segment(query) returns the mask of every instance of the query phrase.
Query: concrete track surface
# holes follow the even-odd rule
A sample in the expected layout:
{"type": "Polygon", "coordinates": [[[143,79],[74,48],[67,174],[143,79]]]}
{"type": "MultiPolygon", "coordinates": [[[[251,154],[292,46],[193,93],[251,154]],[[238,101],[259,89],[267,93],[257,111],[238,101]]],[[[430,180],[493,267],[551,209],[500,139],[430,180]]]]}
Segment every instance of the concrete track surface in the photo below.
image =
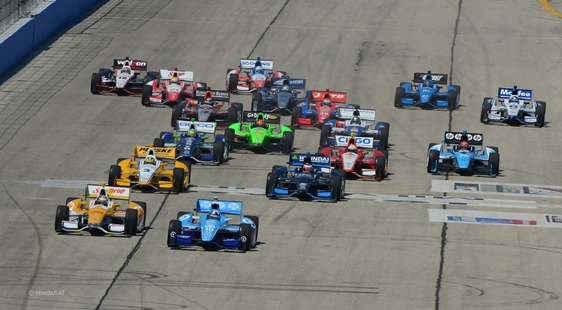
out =
{"type": "MultiPolygon", "coordinates": [[[[0,308],[5,309],[437,309],[561,309],[562,229],[555,216],[562,214],[560,159],[560,64],[562,57],[562,22],[535,1],[339,0],[241,1],[111,0],[48,43],[0,85],[0,236],[0,308]],[[349,101],[377,110],[377,119],[391,123],[389,170],[392,174],[383,182],[348,181],[348,199],[337,204],[291,200],[269,200],[261,195],[270,166],[288,161],[285,156],[232,153],[228,165],[217,167],[194,165],[192,190],[180,195],[134,193],[133,200],[147,201],[149,230],[133,238],[56,235],[53,226],[56,206],[82,193],[85,181],[103,182],[116,158],[129,156],[135,145],[149,144],[161,131],[169,130],[170,108],[142,108],[139,97],[99,96],[89,94],[90,74],[124,56],[148,61],[151,71],[175,66],[195,71],[195,79],[216,88],[224,88],[226,70],[237,65],[239,58],[260,56],[274,60],[276,68],[306,79],[308,88],[347,91],[349,101]],[[179,211],[192,209],[197,198],[214,197],[244,201],[245,214],[260,215],[259,246],[247,253],[168,249],[165,242],[169,220],[179,211]],[[495,178],[446,174],[433,175],[426,173],[426,150],[429,142],[441,142],[444,130],[463,130],[485,133],[485,144],[500,147],[502,176],[495,178]],[[483,97],[496,95],[498,87],[533,88],[535,99],[547,101],[547,127],[535,128],[483,125],[478,121],[483,97]],[[462,85],[461,108],[453,112],[393,108],[394,88],[417,72],[448,73],[453,84],[462,85]],[[499,215],[510,220],[498,225],[442,222],[449,214],[469,214],[468,222],[484,216],[490,222],[499,215]],[[487,191],[483,188],[510,189],[509,184],[535,185],[544,195],[526,189],[487,191]],[[450,191],[436,183],[464,185],[450,191]]],[[[320,131],[298,130],[295,145],[300,151],[316,151],[320,131]]],[[[250,106],[249,96],[237,95],[232,99],[250,106]]]]}

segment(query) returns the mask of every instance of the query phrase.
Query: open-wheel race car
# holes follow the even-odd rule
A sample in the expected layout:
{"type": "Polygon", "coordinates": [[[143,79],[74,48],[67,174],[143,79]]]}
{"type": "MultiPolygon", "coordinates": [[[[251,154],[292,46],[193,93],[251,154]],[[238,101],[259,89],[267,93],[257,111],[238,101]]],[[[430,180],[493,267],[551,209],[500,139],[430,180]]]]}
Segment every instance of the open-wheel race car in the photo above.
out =
{"type": "Polygon", "coordinates": [[[125,59],[114,59],[112,69],[102,68],[97,72],[92,74],[91,79],[91,94],[110,93],[114,93],[120,95],[141,95],[142,93],[144,84],[153,78],[158,74],[154,72],[148,72],[144,78],[139,77],[139,73],[147,71],[147,62],[139,60],[132,60],[128,57],[125,59]]]}

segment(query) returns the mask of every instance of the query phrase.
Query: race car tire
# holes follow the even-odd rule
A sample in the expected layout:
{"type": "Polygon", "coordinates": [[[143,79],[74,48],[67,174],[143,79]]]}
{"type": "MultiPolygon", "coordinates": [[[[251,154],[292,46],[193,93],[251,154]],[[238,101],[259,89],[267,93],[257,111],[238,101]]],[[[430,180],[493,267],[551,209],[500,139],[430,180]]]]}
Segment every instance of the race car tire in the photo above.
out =
{"type": "Polygon", "coordinates": [[[234,140],[235,133],[234,129],[230,128],[226,128],[225,131],[224,137],[227,147],[227,148],[230,152],[232,149],[232,144],[234,140]]]}
{"type": "Polygon", "coordinates": [[[152,94],[152,86],[150,85],[143,85],[142,95],[141,98],[141,102],[143,106],[148,107],[151,105],[150,101],[150,97],[152,94]]]}
{"type": "Polygon", "coordinates": [[[136,235],[137,231],[138,217],[138,211],[135,209],[127,209],[125,213],[125,221],[124,234],[128,236],[131,236],[136,235]]]}
{"type": "Polygon", "coordinates": [[[499,148],[494,146],[489,146],[489,148],[493,150],[497,153],[499,153],[499,148]]]}
{"type": "Polygon", "coordinates": [[[451,85],[451,87],[455,88],[457,91],[457,95],[460,96],[461,92],[461,86],[457,85],[451,85]]]}
{"type": "Polygon", "coordinates": [[[109,77],[113,72],[113,70],[112,69],[104,68],[100,68],[98,72],[101,76],[104,76],[109,77]]]}
{"type": "Polygon", "coordinates": [[[145,76],[143,80],[143,84],[146,86],[147,83],[156,79],[158,75],[158,73],[156,72],[148,72],[146,76],[145,76]]]}
{"type": "Polygon", "coordinates": [[[293,149],[293,144],[294,136],[293,132],[284,132],[283,136],[281,140],[282,146],[282,153],[287,155],[291,153],[293,149]]]}
{"type": "Polygon", "coordinates": [[[341,189],[340,193],[340,197],[339,199],[340,201],[343,197],[344,199],[345,194],[346,178],[347,174],[344,170],[338,169],[335,170],[341,175],[342,179],[343,180],[341,189]]]}
{"type": "Polygon", "coordinates": [[[291,121],[291,126],[298,128],[299,126],[299,121],[297,121],[301,118],[302,114],[302,109],[299,107],[294,107],[292,112],[291,121]]]}
{"type": "Polygon", "coordinates": [[[401,99],[405,97],[405,89],[402,87],[397,87],[395,93],[395,97],[394,106],[398,108],[403,107],[401,99]]]}
{"type": "Polygon", "coordinates": [[[91,93],[94,94],[98,94],[97,87],[98,84],[101,84],[101,75],[98,73],[93,73],[91,79],[91,93]]]}
{"type": "Polygon", "coordinates": [[[115,186],[116,184],[116,179],[120,178],[121,174],[121,167],[117,165],[111,165],[109,170],[108,185],[111,186],[115,186]]]}
{"type": "Polygon", "coordinates": [[[384,150],[388,149],[388,145],[389,129],[388,127],[383,127],[379,129],[379,148],[380,150],[384,150]]]}
{"type": "Polygon", "coordinates": [[[401,88],[403,85],[409,84],[409,82],[400,82],[399,86],[400,85],[401,88]]]}
{"type": "Polygon", "coordinates": [[[75,197],[69,197],[66,199],[66,203],[64,204],[69,205],[67,204],[74,200],[79,199],[81,198],[75,197]]]}
{"type": "Polygon", "coordinates": [[[156,147],[164,147],[164,140],[161,138],[154,138],[153,142],[153,146],[156,147]]]}
{"type": "Polygon", "coordinates": [[[181,222],[178,220],[172,220],[169,222],[169,226],[167,238],[167,243],[168,247],[178,247],[178,246],[175,242],[175,235],[179,235],[181,234],[182,226],[181,222]]]}
{"type": "Polygon", "coordinates": [[[237,88],[239,76],[238,74],[230,74],[229,79],[228,91],[232,93],[233,93],[237,92],[237,88]]]}
{"type": "Polygon", "coordinates": [[[116,163],[117,165],[121,162],[128,159],[129,158],[118,158],[117,162],[116,163]]]}
{"type": "Polygon", "coordinates": [[[239,122],[239,116],[238,118],[239,113],[237,108],[233,107],[230,107],[228,110],[228,123],[231,124],[239,122]]]}
{"type": "Polygon", "coordinates": [[[182,117],[183,110],[181,106],[177,105],[174,105],[172,108],[171,121],[171,126],[174,128],[176,128],[177,124],[177,120],[182,117]]]}
{"type": "Polygon", "coordinates": [[[183,211],[179,211],[177,214],[176,219],[178,220],[184,215],[189,213],[191,212],[183,211]]]}
{"type": "Polygon", "coordinates": [[[262,93],[258,91],[259,92],[256,92],[252,93],[252,110],[250,111],[259,111],[259,107],[262,103],[263,99],[263,97],[262,93]]]}
{"type": "Polygon", "coordinates": [[[329,125],[325,124],[321,126],[320,144],[319,142],[320,147],[327,147],[328,145],[328,139],[331,134],[332,130],[332,127],[329,125]]]}
{"type": "Polygon", "coordinates": [[[480,119],[481,123],[488,124],[489,122],[489,113],[491,110],[492,105],[489,101],[490,98],[485,98],[482,104],[481,116],[480,119]]]}
{"type": "Polygon", "coordinates": [[[135,203],[139,205],[143,210],[144,215],[143,222],[143,228],[147,226],[146,225],[147,206],[146,202],[140,201],[132,201],[135,203]]]}
{"type": "Polygon", "coordinates": [[[274,165],[271,170],[272,173],[276,173],[274,172],[279,168],[285,167],[286,166],[278,165],[274,165]]]}
{"type": "Polygon", "coordinates": [[[455,110],[457,105],[458,97],[457,99],[458,95],[457,90],[449,90],[448,93],[448,109],[451,111],[455,110]]]}
{"type": "MultiPolygon", "coordinates": [[[[223,141],[219,140],[215,140],[213,146],[214,158],[215,162],[220,163],[218,164],[223,164],[225,160],[225,143],[223,141]]],[[[228,158],[228,154],[227,156],[226,158],[228,158]]],[[[227,147],[226,150],[227,152],[227,147]]]]}
{"type": "Polygon", "coordinates": [[[69,218],[69,208],[65,205],[59,205],[57,208],[56,212],[55,221],[55,231],[58,232],[62,232],[62,221],[68,220],[69,218]]]}
{"type": "Polygon", "coordinates": [[[267,196],[273,194],[273,187],[278,185],[279,177],[277,173],[270,172],[267,176],[266,187],[265,191],[267,196]]]}
{"type": "Polygon", "coordinates": [[[428,147],[428,151],[429,153],[429,149],[435,145],[437,145],[437,143],[429,143],[428,147]]]}
{"type": "Polygon", "coordinates": [[[245,217],[251,220],[255,224],[256,228],[254,244],[251,245],[251,247],[255,247],[255,243],[256,244],[258,239],[259,225],[259,218],[258,216],[246,215],[245,216],[245,217]]]}
{"type": "Polygon", "coordinates": [[[433,173],[432,170],[436,170],[436,168],[438,172],[438,167],[439,155],[440,155],[439,151],[435,150],[431,150],[429,153],[428,157],[427,170],[428,173],[433,173]]]}
{"type": "Polygon", "coordinates": [[[385,170],[386,162],[386,158],[382,156],[377,156],[379,157],[375,157],[375,170],[376,168],[375,174],[376,178],[377,178],[382,181],[385,177],[385,170]]]}
{"type": "Polygon", "coordinates": [[[536,125],[539,127],[545,126],[546,103],[546,102],[541,101],[537,101],[538,104],[540,104],[540,106],[538,105],[537,104],[535,112],[537,119],[536,125]]]}
{"type": "Polygon", "coordinates": [[[192,163],[192,162],[188,160],[186,161],[180,161],[184,164],[185,164],[188,170],[187,175],[187,179],[185,183],[188,185],[190,184],[192,179],[191,180],[192,163]]]}
{"type": "Polygon", "coordinates": [[[239,233],[240,237],[239,242],[239,247],[243,252],[248,251],[251,249],[251,225],[249,224],[242,223],[241,225],[240,223],[239,233]]]}
{"type": "Polygon", "coordinates": [[[388,158],[388,150],[379,150],[382,154],[383,152],[384,157],[387,158],[388,158]]]}
{"type": "Polygon", "coordinates": [[[184,186],[185,180],[184,169],[180,168],[174,168],[173,171],[173,192],[180,193],[184,191],[184,186]]]}
{"type": "Polygon", "coordinates": [[[340,201],[342,197],[342,193],[343,179],[341,176],[337,175],[333,175],[330,180],[330,188],[332,192],[332,197],[336,199],[336,201],[340,201]]]}
{"type": "Polygon", "coordinates": [[[494,175],[495,176],[499,175],[499,171],[500,157],[499,153],[491,153],[489,159],[490,171],[490,175],[494,175]]]}

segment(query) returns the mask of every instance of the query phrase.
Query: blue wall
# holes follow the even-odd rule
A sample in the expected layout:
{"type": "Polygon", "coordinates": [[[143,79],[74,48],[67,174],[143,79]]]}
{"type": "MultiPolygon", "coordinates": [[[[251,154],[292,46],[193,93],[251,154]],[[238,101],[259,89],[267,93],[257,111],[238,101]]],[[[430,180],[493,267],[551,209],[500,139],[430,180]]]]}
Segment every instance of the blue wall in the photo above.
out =
{"type": "Polygon", "coordinates": [[[34,49],[55,33],[66,24],[72,21],[93,5],[106,0],[56,0],[33,18],[28,19],[21,27],[10,36],[0,43],[0,77],[34,49]]]}

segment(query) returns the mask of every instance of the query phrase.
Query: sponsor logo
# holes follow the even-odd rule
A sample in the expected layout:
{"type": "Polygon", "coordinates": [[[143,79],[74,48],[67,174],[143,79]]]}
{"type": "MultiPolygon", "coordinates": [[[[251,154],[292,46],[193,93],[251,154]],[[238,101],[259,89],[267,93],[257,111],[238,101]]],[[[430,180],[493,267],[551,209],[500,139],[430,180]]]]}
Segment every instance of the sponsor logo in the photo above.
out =
{"type": "MultiPolygon", "coordinates": [[[[516,94],[520,97],[524,97],[528,98],[532,96],[532,91],[526,90],[519,90],[516,94]]],[[[510,96],[513,90],[514,89],[510,89],[502,88],[499,92],[500,96],[510,96]]]]}
{"type": "MultiPolygon", "coordinates": [[[[344,94],[342,94],[328,93],[331,99],[344,99],[346,95],[344,94]]],[[[314,98],[318,98],[323,97],[325,93],[319,92],[313,92],[312,94],[314,98]]]]}
{"type": "Polygon", "coordinates": [[[117,64],[122,66],[127,65],[134,66],[145,67],[147,66],[147,62],[136,61],[126,60],[119,60],[118,59],[117,64]]]}
{"type": "Polygon", "coordinates": [[[546,215],[546,218],[547,222],[560,223],[562,224],[562,216],[556,215],[546,215]]]}
{"type": "MultiPolygon", "coordinates": [[[[106,192],[107,192],[110,194],[115,194],[117,195],[126,193],[127,189],[123,188],[106,188],[106,192]]],[[[100,186],[93,191],[92,190],[92,194],[97,194],[100,192],[101,188],[100,186]]]]}
{"type": "MultiPolygon", "coordinates": [[[[173,153],[174,149],[172,148],[153,148],[155,154],[169,154],[173,153]]],[[[139,147],[139,152],[148,152],[150,148],[151,147],[141,147],[140,149],[139,147]]]]}
{"type": "MultiPolygon", "coordinates": [[[[328,163],[330,162],[330,158],[326,156],[310,156],[312,164],[313,163],[328,163]]],[[[306,157],[305,155],[299,155],[301,156],[294,155],[292,158],[294,161],[297,160],[300,162],[305,162],[303,161],[307,158],[306,157]]]]}
{"type": "MultiPolygon", "coordinates": [[[[431,75],[433,81],[439,82],[444,76],[440,75],[431,75]]],[[[427,74],[425,75],[423,75],[422,78],[424,80],[426,80],[427,76],[427,74]]]]}
{"type": "MultiPolygon", "coordinates": [[[[445,138],[448,140],[461,140],[463,133],[453,133],[449,132],[445,134],[445,138]]],[[[480,134],[472,134],[468,133],[466,134],[468,141],[482,142],[481,141],[483,140],[483,136],[480,134]]]]}
{"type": "Polygon", "coordinates": [[[246,236],[242,236],[240,239],[241,242],[246,242],[247,240],[246,236]]]}
{"type": "MultiPolygon", "coordinates": [[[[242,60],[241,63],[242,66],[255,66],[256,62],[256,60],[242,60]]],[[[268,61],[264,61],[260,60],[262,67],[272,67],[273,65],[273,63],[268,61]]]]}
{"type": "Polygon", "coordinates": [[[90,211],[90,214],[95,215],[93,214],[97,214],[104,215],[105,213],[105,212],[100,210],[94,210],[90,211]]]}
{"type": "MultiPolygon", "coordinates": [[[[364,137],[356,137],[355,140],[357,144],[366,145],[371,145],[373,144],[373,140],[372,138],[364,137]]],[[[341,143],[348,143],[350,137],[342,136],[338,136],[338,142],[341,143]]]]}
{"type": "MultiPolygon", "coordinates": [[[[263,114],[264,119],[267,120],[276,120],[278,117],[275,115],[267,114],[263,114]]],[[[256,118],[258,114],[259,113],[255,113],[249,112],[251,113],[247,113],[246,116],[248,118],[256,118]]]]}

